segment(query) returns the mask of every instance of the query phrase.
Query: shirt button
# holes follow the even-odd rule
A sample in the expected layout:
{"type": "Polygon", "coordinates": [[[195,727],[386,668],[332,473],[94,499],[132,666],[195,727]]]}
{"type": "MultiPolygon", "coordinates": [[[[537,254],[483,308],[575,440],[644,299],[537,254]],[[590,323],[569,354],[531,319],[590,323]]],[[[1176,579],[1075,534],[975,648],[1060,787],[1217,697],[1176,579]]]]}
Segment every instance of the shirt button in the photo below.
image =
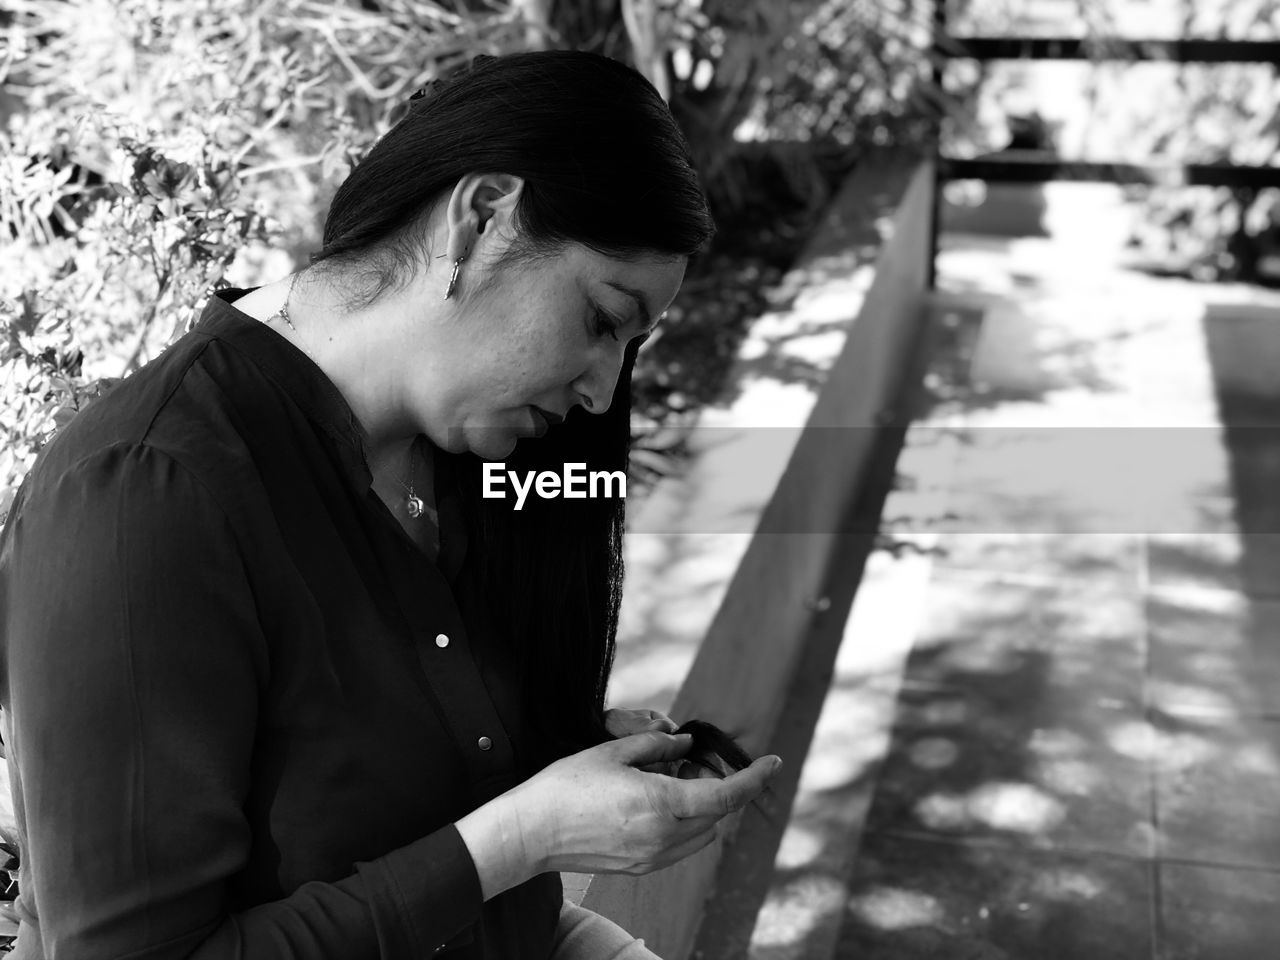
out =
{"type": "Polygon", "coordinates": [[[480,750],[487,751],[491,749],[492,745],[492,741],[488,736],[483,736],[478,739],[478,746],[480,750]]]}
{"type": "Polygon", "coordinates": [[[450,639],[445,633],[439,633],[435,638],[436,646],[443,649],[449,645],[450,639]]]}

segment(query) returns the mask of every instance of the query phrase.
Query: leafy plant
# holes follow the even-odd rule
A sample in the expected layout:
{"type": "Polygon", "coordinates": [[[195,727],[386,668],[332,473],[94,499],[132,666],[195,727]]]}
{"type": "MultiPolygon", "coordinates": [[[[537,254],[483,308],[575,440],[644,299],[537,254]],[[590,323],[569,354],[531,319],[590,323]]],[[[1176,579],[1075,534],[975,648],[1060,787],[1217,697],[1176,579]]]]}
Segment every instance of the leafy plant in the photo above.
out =
{"type": "MultiPolygon", "coordinates": [[[[0,255],[0,515],[44,440],[100,390],[100,381],[125,376],[187,328],[208,288],[229,283],[250,285],[292,269],[319,245],[320,216],[353,161],[396,120],[409,93],[472,56],[540,46],[578,47],[625,59],[640,50],[639,65],[666,91],[689,136],[722,231],[754,230],[775,211],[817,211],[864,144],[917,138],[938,98],[925,82],[921,54],[929,33],[908,0],[885,4],[812,0],[784,4],[722,0],[487,0],[471,3],[418,0],[278,0],[0,0],[0,121],[0,218],[7,240],[0,255]]],[[[695,396],[675,377],[646,366],[639,376],[675,380],[672,391],[648,390],[651,410],[666,396],[695,396]]],[[[686,326],[726,320],[687,298],[681,309],[686,326]]],[[[737,345],[732,332],[701,341],[725,364],[737,345]]],[[[740,330],[746,317],[733,315],[727,328],[740,330]]]]}
{"type": "Polygon", "coordinates": [[[11,950],[18,931],[18,917],[13,902],[17,897],[19,859],[17,837],[10,829],[0,828],[0,950],[11,950]]]}
{"type": "MultiPolygon", "coordinates": [[[[1095,56],[1085,88],[1088,115],[1077,144],[1065,148],[1072,156],[1137,163],[1270,165],[1280,161],[1280,73],[1273,64],[1139,63],[1102,58],[1116,51],[1116,39],[1127,37],[1273,39],[1280,28],[1280,0],[1169,0],[1160,4],[1118,5],[1096,0],[1080,0],[1074,7],[1054,8],[1059,19],[1038,23],[1027,6],[1010,0],[963,0],[951,3],[956,34],[1001,35],[1053,34],[1084,37],[1095,56]]],[[[1125,188],[1140,215],[1131,240],[1139,263],[1159,271],[1188,274],[1197,278],[1280,282],[1280,190],[1265,190],[1143,185],[1125,188]],[[1263,273],[1269,257],[1271,274],[1263,273]]],[[[965,153],[997,148],[1001,132],[979,114],[1043,64],[957,65],[952,71],[982,93],[965,101],[971,114],[948,132],[948,152],[965,153]]]]}
{"type": "Polygon", "coordinates": [[[923,146],[943,101],[929,80],[927,52],[930,44],[929,7],[909,0],[802,0],[786,3],[704,0],[676,5],[669,48],[672,109],[690,136],[695,156],[717,213],[732,216],[751,202],[753,182],[764,165],[783,177],[793,194],[816,208],[829,198],[830,164],[848,171],[866,146],[910,143],[923,146]]]}
{"type": "Polygon", "coordinates": [[[454,4],[407,0],[342,4],[289,0],[267,5],[248,0],[0,0],[0,76],[6,93],[0,107],[0,219],[6,241],[0,252],[0,515],[5,512],[42,443],[109,379],[127,375],[186,329],[210,286],[259,282],[265,273],[286,272],[318,243],[319,212],[354,160],[393,123],[410,91],[477,53],[518,49],[528,39],[520,3],[487,3],[468,13],[454,4]]]}

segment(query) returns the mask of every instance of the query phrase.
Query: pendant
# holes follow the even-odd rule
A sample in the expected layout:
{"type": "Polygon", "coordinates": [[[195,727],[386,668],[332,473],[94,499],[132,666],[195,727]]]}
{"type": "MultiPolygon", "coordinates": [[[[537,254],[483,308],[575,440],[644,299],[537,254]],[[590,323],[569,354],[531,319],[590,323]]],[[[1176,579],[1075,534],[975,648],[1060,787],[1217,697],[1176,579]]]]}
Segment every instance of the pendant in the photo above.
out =
{"type": "Polygon", "coordinates": [[[415,495],[411,494],[407,497],[406,503],[408,515],[412,518],[416,519],[420,517],[424,511],[424,504],[421,498],[415,495]]]}

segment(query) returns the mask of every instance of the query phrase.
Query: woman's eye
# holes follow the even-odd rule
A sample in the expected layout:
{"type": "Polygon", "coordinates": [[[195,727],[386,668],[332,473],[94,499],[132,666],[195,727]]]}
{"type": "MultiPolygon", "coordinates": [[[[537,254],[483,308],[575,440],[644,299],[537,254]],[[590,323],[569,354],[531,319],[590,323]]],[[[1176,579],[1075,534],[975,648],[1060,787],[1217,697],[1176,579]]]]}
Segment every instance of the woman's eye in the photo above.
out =
{"type": "Polygon", "coordinates": [[[612,320],[608,314],[596,307],[595,314],[595,330],[597,336],[604,336],[607,332],[615,341],[619,339],[617,335],[617,325],[612,320]]]}

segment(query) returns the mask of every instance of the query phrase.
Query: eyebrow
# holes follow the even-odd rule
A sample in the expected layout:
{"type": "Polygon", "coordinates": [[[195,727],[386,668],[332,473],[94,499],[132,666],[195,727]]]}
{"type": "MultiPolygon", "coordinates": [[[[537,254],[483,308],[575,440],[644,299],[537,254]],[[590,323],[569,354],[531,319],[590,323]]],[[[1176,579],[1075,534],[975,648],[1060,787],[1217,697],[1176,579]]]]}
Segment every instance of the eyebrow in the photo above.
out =
{"type": "Polygon", "coordinates": [[[635,303],[641,319],[644,323],[645,333],[650,333],[656,327],[657,319],[650,319],[650,311],[642,293],[634,288],[605,279],[606,284],[631,298],[635,303]]]}

